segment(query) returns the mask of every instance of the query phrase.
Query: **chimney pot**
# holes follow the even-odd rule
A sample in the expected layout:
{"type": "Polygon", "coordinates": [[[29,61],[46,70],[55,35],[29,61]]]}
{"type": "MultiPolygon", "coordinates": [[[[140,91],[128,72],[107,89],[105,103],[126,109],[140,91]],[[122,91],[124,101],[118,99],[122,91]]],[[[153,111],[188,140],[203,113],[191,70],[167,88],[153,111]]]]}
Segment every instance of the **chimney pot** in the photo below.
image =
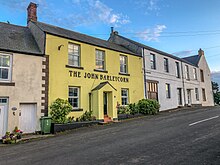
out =
{"type": "Polygon", "coordinates": [[[31,21],[37,22],[37,4],[36,4],[32,2],[31,1],[27,9],[28,18],[27,19],[27,24],[30,20],[31,21]]]}
{"type": "Polygon", "coordinates": [[[111,27],[111,33],[115,32],[114,31],[114,27],[111,27]]]}
{"type": "Polygon", "coordinates": [[[198,52],[198,55],[202,56],[203,54],[204,56],[204,51],[200,48],[198,52]]]}

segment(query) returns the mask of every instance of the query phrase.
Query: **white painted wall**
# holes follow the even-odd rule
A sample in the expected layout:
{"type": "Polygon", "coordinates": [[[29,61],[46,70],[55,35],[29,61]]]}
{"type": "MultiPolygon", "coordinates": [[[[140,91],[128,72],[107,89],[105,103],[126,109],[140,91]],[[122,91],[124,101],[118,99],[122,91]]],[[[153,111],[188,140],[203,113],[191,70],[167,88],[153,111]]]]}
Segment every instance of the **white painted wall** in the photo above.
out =
{"type": "MultiPolygon", "coordinates": [[[[183,90],[183,85],[181,75],[180,78],[177,78],[176,73],[176,61],[179,62],[180,68],[180,73],[182,72],[181,69],[181,62],[163,55],[145,49],[144,52],[145,57],[146,75],[146,79],[149,80],[154,80],[159,82],[158,85],[158,99],[161,107],[160,110],[161,111],[169,109],[176,108],[179,106],[178,103],[178,97],[177,88],[182,88],[183,90]],[[155,54],[156,62],[156,70],[152,69],[151,70],[150,61],[150,53],[151,53],[155,54]],[[171,90],[171,98],[166,98],[166,92],[165,85],[166,83],[170,84],[171,90]],[[164,57],[167,58],[168,58],[169,68],[169,73],[165,72],[164,69],[164,57]]],[[[182,97],[183,102],[184,104],[183,96],[182,97]]],[[[183,95],[183,91],[182,94],[183,95]]]]}
{"type": "MultiPolygon", "coordinates": [[[[200,80],[200,86],[201,100],[203,106],[214,106],[213,92],[212,90],[211,79],[211,75],[210,70],[204,55],[202,55],[199,63],[199,69],[202,69],[204,73],[204,82],[201,82],[200,80]],[[206,101],[203,101],[202,98],[202,90],[201,88],[205,88],[206,94],[206,101]]],[[[199,80],[201,79],[199,75],[199,80]]]]}
{"type": "Polygon", "coordinates": [[[15,82],[15,86],[1,86],[0,84],[0,97],[5,97],[9,98],[8,115],[8,126],[7,130],[11,131],[16,127],[14,126],[19,126],[20,103],[36,103],[37,105],[37,118],[36,131],[40,130],[40,124],[39,119],[41,116],[41,108],[42,86],[43,81],[42,80],[42,65],[43,57],[27,55],[19,54],[14,54],[16,53],[12,54],[13,59],[12,60],[13,65],[12,66],[12,78],[11,82],[15,82]],[[14,115],[12,109],[14,107],[18,108],[17,109],[14,115]]]}
{"type": "Polygon", "coordinates": [[[146,69],[145,67],[146,74],[145,76],[146,80],[151,80],[158,81],[158,99],[161,106],[160,111],[176,108],[178,107],[178,97],[177,88],[182,88],[182,99],[183,105],[188,105],[187,93],[187,89],[190,89],[191,93],[191,104],[194,105],[213,106],[213,98],[211,84],[210,71],[207,63],[204,56],[200,59],[199,68],[192,65],[164,55],[151,51],[145,49],[144,52],[145,63],[146,69]],[[150,53],[155,54],[156,60],[156,69],[151,69],[150,62],[150,53]],[[166,98],[166,92],[165,85],[166,83],[170,84],[171,90],[171,98],[166,98]],[[167,58],[169,62],[169,73],[164,71],[164,58],[167,58]],[[181,74],[180,78],[177,78],[176,73],[176,63],[174,62],[179,62],[180,66],[180,74],[181,74]],[[204,102],[202,99],[202,88],[206,88],[206,95],[207,101],[204,102]],[[200,69],[203,69],[205,82],[201,82],[200,73],[200,69]],[[185,65],[188,65],[189,69],[189,80],[186,79],[186,74],[185,65]],[[198,88],[199,92],[199,100],[196,99],[195,88],[198,88]],[[194,78],[193,69],[196,68],[197,79],[194,78]]]}

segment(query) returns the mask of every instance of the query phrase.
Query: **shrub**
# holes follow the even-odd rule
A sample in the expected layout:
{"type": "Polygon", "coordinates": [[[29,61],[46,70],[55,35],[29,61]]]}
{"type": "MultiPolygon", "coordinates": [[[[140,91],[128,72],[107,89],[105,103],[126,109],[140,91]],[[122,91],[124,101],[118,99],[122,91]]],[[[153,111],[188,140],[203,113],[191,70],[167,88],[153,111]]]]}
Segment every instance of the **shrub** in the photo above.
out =
{"type": "Polygon", "coordinates": [[[130,114],[135,115],[133,114],[138,114],[139,112],[138,106],[134,103],[133,104],[129,104],[128,106],[130,113],[130,114]]]}
{"type": "Polygon", "coordinates": [[[130,114],[130,110],[128,106],[122,106],[118,107],[118,114],[130,114]]]}
{"type": "Polygon", "coordinates": [[[160,106],[158,102],[155,100],[145,99],[143,99],[139,101],[137,105],[138,108],[140,113],[141,113],[145,115],[154,115],[158,113],[159,111],[160,106]]]}
{"type": "Polygon", "coordinates": [[[76,121],[91,121],[96,120],[94,116],[92,116],[92,111],[87,111],[76,121]]]}
{"type": "Polygon", "coordinates": [[[50,107],[51,111],[50,114],[52,118],[53,122],[58,123],[66,123],[68,121],[67,116],[71,111],[72,110],[72,106],[70,104],[67,100],[64,100],[59,98],[57,99],[52,103],[50,107]]]}

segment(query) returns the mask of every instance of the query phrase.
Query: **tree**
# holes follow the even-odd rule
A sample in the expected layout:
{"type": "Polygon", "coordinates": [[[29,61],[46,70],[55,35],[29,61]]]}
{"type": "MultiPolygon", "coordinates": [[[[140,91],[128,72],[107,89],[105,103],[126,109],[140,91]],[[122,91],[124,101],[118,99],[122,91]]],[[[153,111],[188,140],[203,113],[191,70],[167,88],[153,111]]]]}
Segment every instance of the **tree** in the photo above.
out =
{"type": "Polygon", "coordinates": [[[220,105],[220,96],[219,87],[218,83],[214,82],[212,82],[213,95],[214,99],[214,103],[220,105]]]}
{"type": "Polygon", "coordinates": [[[212,81],[212,88],[214,93],[220,92],[219,91],[219,87],[218,83],[212,81]]]}

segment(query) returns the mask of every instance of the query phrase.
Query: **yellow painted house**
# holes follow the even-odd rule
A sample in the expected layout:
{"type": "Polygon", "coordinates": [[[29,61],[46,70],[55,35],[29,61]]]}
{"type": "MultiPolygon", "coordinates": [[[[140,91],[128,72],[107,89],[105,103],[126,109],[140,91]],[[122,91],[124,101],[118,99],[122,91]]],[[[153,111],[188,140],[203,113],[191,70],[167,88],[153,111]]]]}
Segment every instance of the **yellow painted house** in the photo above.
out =
{"type": "Polygon", "coordinates": [[[37,9],[34,6],[29,14],[29,21],[28,25],[38,44],[47,57],[47,63],[46,74],[48,86],[47,85],[48,93],[44,95],[46,96],[45,103],[41,106],[49,105],[58,98],[67,99],[73,107],[72,113],[69,115],[74,116],[75,119],[79,117],[86,111],[93,111],[93,115],[99,120],[104,120],[104,116],[108,116],[113,120],[117,120],[117,107],[121,105],[126,105],[130,103],[135,103],[144,97],[144,83],[142,69],[142,57],[118,45],[96,38],[54,26],[43,23],[37,21],[36,12],[32,11],[37,9]]]}

